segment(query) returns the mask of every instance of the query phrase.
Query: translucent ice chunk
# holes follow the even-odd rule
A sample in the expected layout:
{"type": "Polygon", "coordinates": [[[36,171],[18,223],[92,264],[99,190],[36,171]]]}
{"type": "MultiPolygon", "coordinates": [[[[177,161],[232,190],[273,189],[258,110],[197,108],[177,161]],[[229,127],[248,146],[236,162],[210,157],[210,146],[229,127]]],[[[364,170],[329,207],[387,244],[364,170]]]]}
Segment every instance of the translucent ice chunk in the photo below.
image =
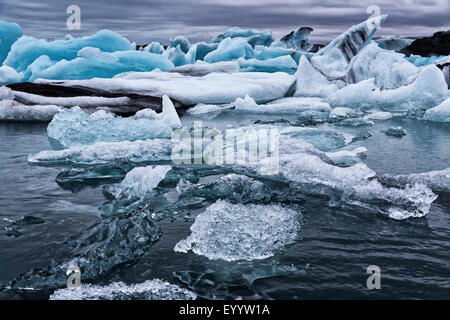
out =
{"type": "Polygon", "coordinates": [[[202,213],[197,216],[194,223],[191,227],[191,236],[177,243],[174,250],[178,252],[187,252],[191,250],[196,254],[205,256],[212,260],[222,259],[228,261],[262,259],[272,256],[275,252],[292,243],[297,239],[300,228],[299,220],[301,216],[298,212],[276,205],[258,205],[252,204],[246,205],[230,203],[219,199],[217,202],[210,206],[202,213]]]}
{"type": "Polygon", "coordinates": [[[160,138],[170,138],[173,131],[172,128],[176,128],[180,123],[173,105],[167,97],[164,100],[163,111],[157,118],[151,119],[147,117],[143,117],[139,114],[135,116],[127,118],[119,117],[101,110],[89,115],[81,110],[79,107],[64,110],[53,118],[47,129],[49,137],[59,142],[62,146],[67,147],[86,145],[93,144],[97,142],[107,142],[130,141],[160,138]]]}
{"type": "Polygon", "coordinates": [[[248,43],[248,42],[242,39],[238,39],[226,38],[220,42],[217,49],[209,53],[204,57],[204,61],[211,63],[215,62],[235,60],[239,58],[250,59],[254,57],[253,49],[248,43]]]}

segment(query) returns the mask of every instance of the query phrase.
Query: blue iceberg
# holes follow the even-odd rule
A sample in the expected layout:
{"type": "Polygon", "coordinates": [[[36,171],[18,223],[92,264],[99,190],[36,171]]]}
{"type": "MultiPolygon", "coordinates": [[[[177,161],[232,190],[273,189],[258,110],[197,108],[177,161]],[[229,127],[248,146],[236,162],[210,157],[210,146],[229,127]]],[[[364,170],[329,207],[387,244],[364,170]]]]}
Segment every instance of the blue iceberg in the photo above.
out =
{"type": "Polygon", "coordinates": [[[14,42],[22,36],[22,31],[19,25],[15,23],[0,21],[0,66],[4,62],[14,42]]]}
{"type": "Polygon", "coordinates": [[[40,56],[47,55],[51,61],[70,60],[77,58],[79,51],[86,47],[92,47],[100,49],[103,52],[110,52],[132,50],[134,49],[131,43],[125,38],[109,30],[103,30],[91,36],[67,40],[58,40],[51,42],[41,39],[39,40],[32,37],[23,36],[13,44],[4,64],[10,66],[19,72],[23,71],[40,56]]]}

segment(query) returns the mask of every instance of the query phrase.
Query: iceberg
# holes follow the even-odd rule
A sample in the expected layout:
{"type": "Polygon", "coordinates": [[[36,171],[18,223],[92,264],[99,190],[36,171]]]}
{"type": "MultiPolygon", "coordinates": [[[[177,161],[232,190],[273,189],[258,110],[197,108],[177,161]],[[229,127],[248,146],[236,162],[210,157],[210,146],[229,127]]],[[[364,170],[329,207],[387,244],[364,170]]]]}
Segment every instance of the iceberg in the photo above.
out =
{"type": "Polygon", "coordinates": [[[102,30],[91,36],[66,40],[58,40],[51,42],[44,40],[39,40],[28,36],[24,36],[19,39],[13,44],[4,64],[9,66],[20,72],[25,71],[27,67],[33,63],[38,58],[44,55],[48,57],[51,61],[72,60],[76,58],[79,51],[86,47],[90,47],[97,48],[103,52],[112,53],[110,52],[133,50],[131,43],[123,37],[109,30],[102,30]]]}
{"type": "Polygon", "coordinates": [[[0,65],[2,65],[8,54],[14,42],[18,39],[23,35],[22,31],[19,25],[15,23],[10,22],[0,21],[0,65]]]}
{"type": "Polygon", "coordinates": [[[450,122],[450,98],[448,98],[439,105],[433,108],[428,109],[425,113],[423,117],[424,120],[440,122],[450,122]]]}
{"type": "Polygon", "coordinates": [[[344,85],[344,83],[340,84],[335,81],[331,81],[322,73],[312,66],[309,60],[305,55],[300,58],[299,64],[297,70],[295,74],[296,80],[296,84],[294,96],[297,97],[303,96],[322,97],[326,97],[337,90],[344,85]]]}
{"type": "Polygon", "coordinates": [[[235,60],[239,58],[250,59],[254,57],[254,52],[252,47],[246,41],[242,39],[238,39],[226,38],[220,42],[216,50],[208,53],[204,58],[204,62],[212,63],[222,61],[228,61],[235,60]]]}
{"type": "Polygon", "coordinates": [[[226,110],[233,108],[233,104],[216,105],[206,104],[197,104],[197,105],[187,110],[187,114],[196,116],[197,115],[220,112],[226,110]]]}
{"type": "Polygon", "coordinates": [[[0,85],[4,85],[16,83],[20,82],[23,76],[23,73],[19,73],[14,69],[8,66],[4,65],[0,67],[0,85]]]}
{"type": "Polygon", "coordinates": [[[334,107],[347,107],[357,109],[369,109],[378,108],[384,111],[393,112],[400,112],[421,110],[425,110],[434,107],[444,100],[448,92],[443,73],[434,64],[421,68],[414,82],[396,89],[388,90],[380,90],[376,87],[374,78],[351,84],[333,93],[324,100],[334,107]]]}
{"type": "Polygon", "coordinates": [[[128,285],[122,282],[114,282],[105,286],[87,284],[83,284],[78,288],[72,288],[58,289],[50,296],[50,300],[195,300],[198,296],[194,293],[159,279],[155,279],[153,280],[148,280],[142,283],[128,285]]]}
{"type": "MultiPolygon", "coordinates": [[[[345,77],[352,60],[372,39],[378,28],[372,24],[372,18],[369,19],[357,25],[354,25],[345,32],[336,38],[323,48],[316,53],[311,60],[314,67],[319,70],[328,77],[336,79],[345,77]]],[[[378,17],[380,25],[386,20],[387,15],[383,15],[378,17]]]]}
{"type": "MultiPolygon", "coordinates": [[[[172,62],[172,64],[176,67],[181,66],[186,64],[186,57],[182,50],[181,51],[180,46],[176,46],[178,47],[172,48],[174,47],[168,48],[162,53],[162,57],[164,57],[172,62]]],[[[164,71],[168,71],[166,70],[161,70],[164,71]]]]}
{"type": "Polygon", "coordinates": [[[427,214],[432,203],[437,197],[426,185],[419,183],[409,185],[403,188],[385,187],[375,177],[375,172],[362,163],[357,163],[352,166],[343,168],[321,161],[316,155],[305,153],[294,153],[280,156],[280,174],[291,182],[291,188],[298,188],[304,193],[317,196],[327,196],[333,203],[337,201],[341,203],[359,207],[386,215],[396,220],[417,217],[421,217],[427,214]]]}
{"type": "Polygon", "coordinates": [[[265,60],[251,59],[247,59],[239,58],[237,61],[239,65],[241,70],[245,72],[285,72],[290,74],[294,74],[297,68],[296,62],[292,59],[290,55],[286,55],[275,58],[265,60]]]}
{"type": "Polygon", "coordinates": [[[180,36],[178,36],[170,40],[169,44],[169,48],[176,48],[178,47],[184,54],[188,53],[188,52],[191,47],[191,45],[189,41],[186,37],[180,36]]]}
{"type": "Polygon", "coordinates": [[[143,51],[144,51],[157,54],[162,54],[164,51],[164,47],[158,42],[152,42],[143,49],[143,51]]]}
{"type": "Polygon", "coordinates": [[[176,143],[168,139],[152,139],[143,141],[142,140],[117,142],[101,142],[86,146],[73,147],[62,150],[54,150],[42,151],[33,155],[29,155],[28,162],[36,164],[57,163],[67,163],[83,165],[94,165],[111,163],[115,161],[124,159],[134,163],[163,161],[167,161],[171,160],[171,152],[176,143]]]}
{"type": "Polygon", "coordinates": [[[308,38],[313,29],[309,27],[299,27],[299,28],[284,36],[279,40],[276,41],[271,44],[271,47],[279,47],[286,48],[295,49],[303,51],[309,51],[312,49],[312,45],[309,43],[308,38]]]}
{"type": "Polygon", "coordinates": [[[220,260],[230,261],[263,259],[273,256],[275,252],[297,240],[300,229],[300,222],[301,214],[293,210],[276,205],[234,204],[223,200],[219,200],[197,216],[194,223],[191,227],[191,236],[177,243],[174,249],[177,252],[187,252],[192,250],[196,254],[205,256],[211,260],[220,260]]]}
{"type": "Polygon", "coordinates": [[[389,112],[375,111],[376,112],[372,112],[365,116],[364,115],[364,119],[370,120],[374,120],[383,121],[388,120],[393,118],[393,114],[389,112]]]}
{"type": "Polygon", "coordinates": [[[395,89],[410,84],[416,79],[420,69],[404,59],[404,55],[396,52],[382,49],[374,42],[373,42],[364,47],[361,51],[352,61],[352,65],[347,75],[347,79],[349,83],[353,83],[372,78],[374,78],[376,87],[382,90],[391,89],[395,89]]]}
{"type": "MultiPolygon", "coordinates": [[[[246,73],[239,72],[235,73],[211,73],[201,77],[185,76],[177,73],[165,72],[155,70],[151,72],[134,72],[118,75],[111,79],[71,80],[57,82],[61,86],[74,87],[99,90],[124,95],[124,93],[146,95],[154,97],[160,97],[167,95],[187,106],[192,106],[200,103],[207,104],[226,104],[234,102],[237,98],[249,95],[259,103],[268,102],[286,96],[294,80],[293,76],[282,72],[272,73],[262,73],[258,72],[246,73]]],[[[51,84],[55,82],[48,80],[36,80],[37,84],[51,84]]]]}
{"type": "Polygon", "coordinates": [[[93,144],[97,142],[105,142],[132,141],[159,138],[170,138],[174,129],[180,124],[178,116],[170,99],[167,97],[163,99],[163,113],[157,114],[153,111],[140,111],[135,116],[127,118],[119,117],[101,110],[89,115],[83,111],[78,107],[64,110],[55,116],[47,129],[49,138],[59,142],[64,147],[69,147],[93,144]]]}
{"type": "Polygon", "coordinates": [[[311,57],[314,55],[303,52],[300,52],[296,50],[292,49],[288,49],[276,47],[255,46],[254,50],[255,56],[256,59],[261,60],[265,60],[277,58],[283,56],[291,56],[294,61],[298,64],[301,56],[305,55],[306,56],[311,57]]]}
{"type": "Polygon", "coordinates": [[[270,188],[265,184],[257,180],[245,176],[232,173],[221,177],[216,181],[209,183],[201,184],[179,183],[176,190],[180,193],[180,197],[201,197],[210,200],[225,199],[233,203],[266,203],[270,201],[272,193],[270,188]]]}
{"type": "Polygon", "coordinates": [[[193,45],[192,44],[191,50],[194,46],[195,47],[196,53],[196,60],[201,60],[203,61],[205,56],[209,53],[217,49],[219,44],[220,43],[212,43],[200,42],[193,45]]]}
{"type": "Polygon", "coordinates": [[[163,71],[168,71],[175,65],[163,55],[156,54],[143,51],[121,51],[110,53],[101,51],[97,48],[85,47],[78,52],[78,57],[72,60],[61,60],[53,64],[50,63],[47,56],[43,56],[33,62],[25,72],[25,81],[33,81],[39,78],[56,80],[77,79],[106,78],[110,78],[121,73],[133,71],[150,71],[157,68],[163,71]]]}
{"type": "Polygon", "coordinates": [[[223,33],[219,35],[212,38],[211,42],[215,43],[219,43],[223,40],[227,38],[246,38],[248,43],[251,43],[253,47],[256,45],[268,46],[274,41],[271,30],[262,31],[254,29],[242,29],[238,27],[234,27],[227,30],[223,33]]]}

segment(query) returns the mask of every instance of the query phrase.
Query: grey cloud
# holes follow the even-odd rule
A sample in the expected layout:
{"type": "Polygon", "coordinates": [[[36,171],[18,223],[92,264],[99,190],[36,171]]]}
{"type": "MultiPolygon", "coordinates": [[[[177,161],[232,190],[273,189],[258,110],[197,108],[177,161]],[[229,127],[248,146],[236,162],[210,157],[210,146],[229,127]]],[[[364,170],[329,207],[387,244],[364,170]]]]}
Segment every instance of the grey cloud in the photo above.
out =
{"type": "Polygon", "coordinates": [[[310,26],[316,30],[311,36],[312,40],[321,42],[328,41],[352,25],[368,18],[366,8],[372,4],[379,5],[383,13],[390,15],[379,35],[413,35],[429,34],[439,30],[450,29],[450,22],[448,18],[450,11],[450,0],[324,0],[320,1],[306,0],[134,0],[127,1],[87,0],[29,0],[25,3],[14,0],[0,0],[0,19],[20,23],[25,34],[41,38],[61,38],[68,33],[77,36],[91,34],[101,29],[109,29],[117,32],[138,43],[144,43],[152,41],[160,41],[167,43],[169,38],[179,34],[187,36],[193,41],[207,40],[213,35],[231,26],[249,27],[263,29],[273,29],[276,36],[280,36],[300,26],[310,26]],[[82,27],[80,31],[66,30],[65,22],[67,18],[66,7],[74,3],[81,7],[82,27]]]}

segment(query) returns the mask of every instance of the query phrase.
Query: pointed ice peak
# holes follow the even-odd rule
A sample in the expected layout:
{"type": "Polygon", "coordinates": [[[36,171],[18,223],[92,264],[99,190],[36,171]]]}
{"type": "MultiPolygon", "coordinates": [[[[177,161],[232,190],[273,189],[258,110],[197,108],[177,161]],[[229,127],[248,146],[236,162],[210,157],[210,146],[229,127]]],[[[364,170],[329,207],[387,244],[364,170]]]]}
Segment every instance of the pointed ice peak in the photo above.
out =
{"type": "Polygon", "coordinates": [[[347,59],[348,63],[352,57],[356,55],[366,44],[370,42],[373,36],[380,27],[383,22],[387,19],[388,15],[383,15],[374,18],[372,17],[361,23],[353,26],[336,38],[326,46],[319,51],[315,56],[325,55],[335,48],[338,48],[347,59]],[[378,19],[374,25],[374,19],[378,19]]]}
{"type": "Polygon", "coordinates": [[[311,63],[314,67],[330,78],[338,79],[340,78],[344,78],[349,67],[351,61],[372,39],[375,33],[386,19],[388,15],[384,15],[374,18],[372,17],[361,23],[353,26],[335,39],[313,56],[311,63]],[[374,19],[377,19],[375,24],[373,24],[374,19]]]}
{"type": "Polygon", "coordinates": [[[182,127],[181,126],[181,122],[173,103],[167,95],[163,95],[162,100],[162,117],[173,129],[182,127]]]}

